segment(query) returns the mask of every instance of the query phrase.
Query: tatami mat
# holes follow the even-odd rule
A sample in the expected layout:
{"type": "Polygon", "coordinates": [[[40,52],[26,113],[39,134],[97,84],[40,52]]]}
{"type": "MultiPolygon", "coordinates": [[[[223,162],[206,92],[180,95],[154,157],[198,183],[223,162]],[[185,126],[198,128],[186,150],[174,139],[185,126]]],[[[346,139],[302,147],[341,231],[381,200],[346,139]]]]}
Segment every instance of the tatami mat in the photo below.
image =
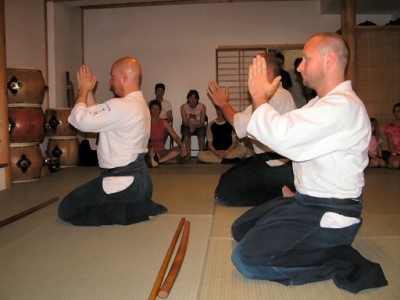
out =
{"type": "MultiPolygon", "coordinates": [[[[107,299],[147,299],[173,236],[182,216],[165,215],[133,226],[105,226],[96,228],[71,226],[57,220],[1,250],[0,255],[0,291],[1,299],[27,299],[31,300],[56,299],[76,300],[107,299]]],[[[212,218],[201,216],[191,216],[186,219],[191,222],[191,232],[185,260],[178,278],[170,295],[170,299],[196,299],[208,244],[212,218]]]]}
{"type": "Polygon", "coordinates": [[[179,164],[169,164],[161,165],[156,168],[149,169],[152,175],[158,174],[159,175],[210,175],[221,174],[227,170],[232,167],[232,164],[212,164],[198,163],[196,159],[192,158],[191,163],[179,164]]]}
{"type": "Polygon", "coordinates": [[[373,261],[379,261],[389,282],[388,286],[377,289],[366,290],[356,294],[351,293],[337,288],[331,280],[327,281],[299,286],[293,286],[289,287],[273,282],[246,279],[237,271],[232,263],[230,258],[232,251],[236,244],[232,239],[226,238],[212,238],[210,244],[202,284],[200,291],[199,300],[219,299],[234,300],[241,300],[248,299],[257,300],[266,299],[327,300],[369,299],[367,300],[399,299],[400,294],[399,277],[399,261],[400,253],[399,249],[400,241],[398,237],[396,238],[357,239],[354,245],[364,256],[373,261]]]}
{"type": "Polygon", "coordinates": [[[372,214],[364,210],[362,214],[363,223],[357,235],[359,237],[385,236],[398,236],[400,231],[400,219],[399,215],[380,215],[372,214]]]}
{"type": "Polygon", "coordinates": [[[211,236],[212,237],[231,238],[231,226],[233,222],[245,212],[252,207],[232,207],[224,206],[216,203],[215,211],[211,236]]]}
{"type": "Polygon", "coordinates": [[[288,287],[272,282],[245,279],[236,269],[230,259],[235,242],[231,238],[231,223],[251,207],[227,207],[216,203],[213,195],[221,174],[232,166],[201,164],[192,159],[189,163],[164,165],[151,170],[154,186],[153,200],[166,206],[169,212],[145,222],[128,226],[105,226],[93,228],[71,226],[58,220],[57,209],[62,198],[71,190],[99,174],[98,167],[85,167],[67,168],[32,182],[14,184],[11,189],[0,192],[0,219],[4,219],[58,195],[60,200],[22,219],[0,228],[0,300],[89,300],[93,299],[122,300],[126,299],[141,300],[147,299],[174,233],[182,215],[192,222],[188,250],[179,276],[168,299],[173,300],[254,300],[258,299],[345,300],[349,299],[386,300],[400,300],[400,172],[386,169],[367,169],[363,216],[364,222],[353,246],[370,260],[380,263],[389,282],[389,286],[363,291],[356,295],[339,289],[330,281],[293,287],[288,287]]]}
{"type": "Polygon", "coordinates": [[[158,203],[162,204],[168,208],[168,213],[177,214],[213,215],[215,201],[213,196],[216,185],[216,181],[219,179],[219,175],[198,175],[194,176],[182,175],[168,175],[153,173],[152,175],[154,188],[153,195],[153,200],[158,203]]]}
{"type": "Polygon", "coordinates": [[[71,167],[69,168],[63,168],[59,171],[42,177],[37,180],[18,183],[13,183],[11,189],[7,189],[0,192],[0,208],[2,208],[6,204],[7,205],[6,209],[0,209],[0,215],[0,219],[4,219],[22,211],[28,207],[33,206],[57,196],[61,199],[74,188],[99,175],[99,167],[71,167]]]}

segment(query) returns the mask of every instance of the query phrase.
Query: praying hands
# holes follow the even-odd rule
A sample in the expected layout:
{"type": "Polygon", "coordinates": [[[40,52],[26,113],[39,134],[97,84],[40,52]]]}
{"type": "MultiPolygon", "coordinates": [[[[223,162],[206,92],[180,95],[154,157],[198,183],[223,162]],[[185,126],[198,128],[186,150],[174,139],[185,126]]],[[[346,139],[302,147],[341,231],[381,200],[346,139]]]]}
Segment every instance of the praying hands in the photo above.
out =
{"type": "Polygon", "coordinates": [[[269,99],[277,87],[280,81],[281,77],[279,76],[275,77],[271,84],[267,77],[267,67],[265,59],[258,55],[253,59],[253,63],[250,65],[249,70],[248,86],[253,102],[253,111],[263,104],[269,102],[269,99]]]}

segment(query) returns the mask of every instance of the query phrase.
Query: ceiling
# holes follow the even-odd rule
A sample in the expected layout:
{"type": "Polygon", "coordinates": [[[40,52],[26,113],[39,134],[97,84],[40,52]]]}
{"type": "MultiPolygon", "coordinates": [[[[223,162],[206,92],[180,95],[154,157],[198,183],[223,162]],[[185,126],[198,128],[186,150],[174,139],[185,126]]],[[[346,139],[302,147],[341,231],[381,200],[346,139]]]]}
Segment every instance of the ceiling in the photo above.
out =
{"type": "MultiPolygon", "coordinates": [[[[61,3],[66,6],[75,6],[87,8],[102,8],[134,6],[147,6],[166,5],[189,4],[214,3],[235,2],[243,2],[284,1],[311,1],[309,0],[46,0],[49,2],[61,3]]],[[[356,14],[400,14],[400,0],[356,0],[356,14]]],[[[321,14],[341,14],[341,4],[342,0],[310,0],[313,1],[319,1],[321,5],[321,14]]]]}

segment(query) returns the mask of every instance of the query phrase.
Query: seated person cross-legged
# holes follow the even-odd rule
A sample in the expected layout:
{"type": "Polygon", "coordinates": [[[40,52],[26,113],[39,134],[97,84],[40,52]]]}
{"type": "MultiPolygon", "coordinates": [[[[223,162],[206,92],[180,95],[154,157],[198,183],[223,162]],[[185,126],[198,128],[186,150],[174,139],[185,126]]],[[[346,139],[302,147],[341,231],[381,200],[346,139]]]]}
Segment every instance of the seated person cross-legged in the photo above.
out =
{"type": "Polygon", "coordinates": [[[187,95],[187,103],[183,104],[181,107],[182,127],[181,128],[182,135],[184,140],[187,152],[187,157],[189,160],[191,153],[191,135],[197,135],[198,139],[199,151],[203,151],[205,144],[206,128],[205,124],[206,114],[206,106],[199,102],[199,94],[197,90],[190,90],[187,95]]]}
{"type": "Polygon", "coordinates": [[[181,140],[169,123],[165,120],[160,118],[160,113],[162,108],[159,100],[153,100],[149,103],[149,107],[151,116],[151,133],[149,142],[149,146],[152,147],[156,155],[155,159],[158,164],[162,164],[172,159],[179,157],[184,158],[187,154],[186,149],[181,140]],[[164,132],[167,131],[172,137],[179,147],[175,147],[167,151],[165,147],[164,136],[164,132]]]}
{"type": "Polygon", "coordinates": [[[233,128],[225,118],[221,110],[217,105],[216,110],[217,114],[217,118],[208,124],[207,129],[208,151],[200,151],[198,154],[198,160],[202,162],[209,163],[235,163],[240,162],[242,158],[246,155],[247,151],[246,147],[241,146],[237,144],[237,138],[234,132],[233,128]]]}

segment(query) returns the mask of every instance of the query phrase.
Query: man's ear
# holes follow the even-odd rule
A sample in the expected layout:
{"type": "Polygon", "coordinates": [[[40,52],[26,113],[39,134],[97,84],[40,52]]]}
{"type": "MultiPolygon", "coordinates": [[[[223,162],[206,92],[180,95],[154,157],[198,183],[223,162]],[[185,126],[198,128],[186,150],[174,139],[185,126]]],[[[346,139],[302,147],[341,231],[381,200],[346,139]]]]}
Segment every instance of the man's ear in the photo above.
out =
{"type": "Polygon", "coordinates": [[[332,51],[329,51],[326,55],[326,65],[327,69],[329,69],[333,67],[336,63],[337,62],[337,58],[336,54],[332,51]]]}
{"type": "Polygon", "coordinates": [[[122,75],[122,79],[124,83],[128,81],[128,76],[127,72],[123,72],[122,75]]]}

